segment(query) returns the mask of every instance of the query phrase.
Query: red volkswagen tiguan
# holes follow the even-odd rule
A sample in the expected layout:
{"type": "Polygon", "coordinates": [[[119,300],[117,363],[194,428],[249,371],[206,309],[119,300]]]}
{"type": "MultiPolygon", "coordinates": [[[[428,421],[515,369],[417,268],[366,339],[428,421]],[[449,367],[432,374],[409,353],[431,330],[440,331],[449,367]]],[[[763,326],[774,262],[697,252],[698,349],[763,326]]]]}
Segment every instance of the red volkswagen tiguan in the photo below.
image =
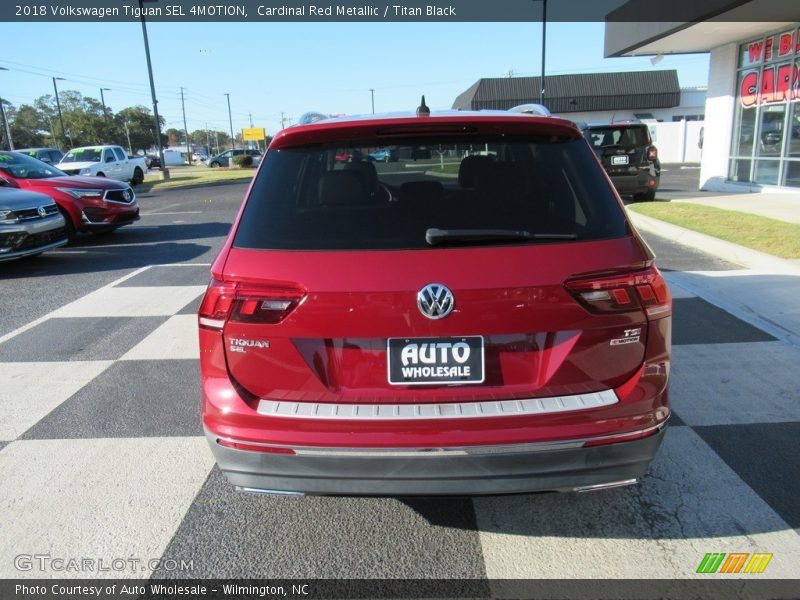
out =
{"type": "Polygon", "coordinates": [[[671,298],[652,254],[630,223],[619,198],[580,131],[572,123],[554,117],[504,112],[455,113],[440,115],[327,119],[286,129],[275,136],[212,270],[212,279],[199,311],[204,428],[218,463],[232,484],[247,491],[343,495],[478,494],[599,489],[633,483],[645,473],[660,444],[669,415],[667,388],[670,359],[671,298]],[[383,163],[369,160],[374,149],[388,149],[399,160],[383,163]]]}

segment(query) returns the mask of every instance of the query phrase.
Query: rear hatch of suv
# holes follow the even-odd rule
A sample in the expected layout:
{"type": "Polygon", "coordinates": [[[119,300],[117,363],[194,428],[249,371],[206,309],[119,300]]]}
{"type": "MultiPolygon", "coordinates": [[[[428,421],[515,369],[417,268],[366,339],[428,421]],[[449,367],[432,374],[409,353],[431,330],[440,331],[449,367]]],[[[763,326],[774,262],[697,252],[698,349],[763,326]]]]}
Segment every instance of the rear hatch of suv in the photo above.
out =
{"type": "Polygon", "coordinates": [[[600,160],[605,170],[611,175],[625,175],[630,174],[632,168],[649,166],[654,159],[655,150],[651,142],[648,127],[643,124],[619,124],[621,125],[593,126],[584,131],[585,136],[600,160]]]}
{"type": "Polygon", "coordinates": [[[666,290],[648,251],[628,227],[623,210],[578,131],[565,121],[527,117],[479,120],[431,119],[431,123],[359,124],[291,130],[275,139],[259,170],[200,311],[201,323],[221,326],[228,373],[245,397],[293,402],[392,405],[535,398],[588,394],[620,386],[640,369],[644,356],[649,314],[656,314],[667,302],[666,290]],[[375,163],[369,153],[385,148],[398,156],[397,162],[375,163]],[[431,148],[431,158],[416,159],[419,147],[431,148]],[[335,158],[346,153],[351,158],[345,164],[335,158]]]}

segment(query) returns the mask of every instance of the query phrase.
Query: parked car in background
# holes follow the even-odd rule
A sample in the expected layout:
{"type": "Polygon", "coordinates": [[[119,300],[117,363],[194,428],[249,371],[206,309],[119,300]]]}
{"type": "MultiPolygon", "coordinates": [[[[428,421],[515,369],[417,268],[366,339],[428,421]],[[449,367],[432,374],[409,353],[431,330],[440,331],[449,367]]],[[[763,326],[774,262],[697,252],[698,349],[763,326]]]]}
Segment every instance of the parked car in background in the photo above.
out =
{"type": "Polygon", "coordinates": [[[159,155],[147,154],[145,157],[145,163],[148,169],[161,168],[161,161],[159,155]]]}
{"type": "Polygon", "coordinates": [[[64,155],[64,153],[55,148],[27,148],[16,150],[16,151],[38,159],[50,164],[58,164],[64,155]]]}
{"type": "Polygon", "coordinates": [[[634,200],[653,200],[659,185],[661,168],[657,150],[652,141],[648,126],[643,123],[615,123],[606,125],[586,125],[583,129],[584,136],[598,157],[618,192],[624,195],[631,195],[634,200]]]}
{"type": "Polygon", "coordinates": [[[398,161],[398,154],[396,150],[386,148],[382,148],[369,153],[368,156],[370,160],[381,162],[394,162],[398,161]]]}
{"type": "Polygon", "coordinates": [[[248,155],[252,157],[253,161],[253,166],[257,166],[261,158],[261,154],[258,150],[252,149],[233,149],[221,153],[209,159],[208,166],[212,168],[223,167],[229,167],[231,159],[236,156],[248,155]]]}
{"type": "Polygon", "coordinates": [[[55,167],[23,154],[2,151],[0,155],[0,186],[44,193],[54,200],[65,219],[65,225],[69,239],[74,239],[77,232],[107,232],[139,220],[139,209],[134,192],[128,184],[113,179],[97,177],[70,176],[55,167]]]}
{"type": "Polygon", "coordinates": [[[49,197],[43,194],[0,186],[0,261],[38,255],[46,251],[65,245],[68,241],[64,219],[54,201],[49,197]]]}
{"type": "Polygon", "coordinates": [[[84,175],[106,177],[122,181],[130,181],[132,185],[140,185],[144,180],[144,173],[147,169],[145,157],[130,157],[121,146],[107,145],[100,146],[82,147],[71,149],[56,166],[68,175],[84,175]]]}
{"type": "Polygon", "coordinates": [[[202,153],[193,153],[192,158],[193,161],[198,162],[204,162],[208,160],[208,156],[206,154],[202,153]]]}
{"type": "Polygon", "coordinates": [[[494,111],[462,112],[456,114],[332,119],[286,128],[275,135],[211,271],[212,278],[198,312],[203,426],[219,466],[232,484],[244,490],[297,494],[388,495],[445,495],[595,490],[631,484],[644,475],[661,442],[670,413],[667,388],[670,363],[671,298],[664,279],[585,140],[574,123],[558,118],[494,111]],[[487,152],[462,158],[457,177],[441,177],[425,168],[401,173],[393,166],[367,160],[362,149],[382,147],[403,157],[431,148],[453,157],[472,146],[487,152]],[[343,165],[335,159],[345,151],[354,158],[343,165]]]}

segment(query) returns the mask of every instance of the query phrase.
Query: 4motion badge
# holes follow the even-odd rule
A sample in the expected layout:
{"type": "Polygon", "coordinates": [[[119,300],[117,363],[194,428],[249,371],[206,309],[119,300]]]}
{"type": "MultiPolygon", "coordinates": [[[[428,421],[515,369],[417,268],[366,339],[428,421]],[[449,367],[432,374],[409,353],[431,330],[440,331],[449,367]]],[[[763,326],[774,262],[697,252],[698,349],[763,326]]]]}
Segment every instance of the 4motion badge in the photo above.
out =
{"type": "Polygon", "coordinates": [[[625,329],[624,332],[624,337],[612,339],[610,343],[611,346],[615,346],[628,344],[635,343],[639,342],[640,338],[641,328],[625,329]]]}

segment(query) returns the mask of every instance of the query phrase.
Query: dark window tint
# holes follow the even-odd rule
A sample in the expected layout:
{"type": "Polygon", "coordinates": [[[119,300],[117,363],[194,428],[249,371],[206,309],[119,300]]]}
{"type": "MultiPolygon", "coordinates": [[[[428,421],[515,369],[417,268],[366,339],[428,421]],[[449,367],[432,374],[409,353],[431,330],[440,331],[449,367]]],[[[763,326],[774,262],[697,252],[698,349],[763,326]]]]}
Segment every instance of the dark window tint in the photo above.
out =
{"type": "Polygon", "coordinates": [[[42,179],[61,176],[66,176],[64,172],[42,161],[33,158],[27,155],[14,152],[0,152],[0,173],[5,172],[15,178],[26,179],[42,179]]]}
{"type": "MultiPolygon", "coordinates": [[[[234,243],[237,247],[267,249],[405,249],[430,248],[426,241],[426,230],[502,229],[586,240],[626,236],[624,216],[590,149],[583,140],[544,140],[509,142],[494,139],[437,143],[425,139],[389,146],[379,143],[269,150],[249,196],[234,243]],[[379,161],[373,158],[377,149],[388,151],[394,160],[379,161]]],[[[501,243],[548,243],[544,240],[490,240],[458,242],[485,245],[501,243]]],[[[435,247],[449,247],[449,242],[435,247]]]]}
{"type": "Polygon", "coordinates": [[[126,159],[126,156],[122,149],[118,147],[116,147],[112,149],[118,160],[123,161],[126,159]]]}
{"type": "Polygon", "coordinates": [[[584,134],[589,143],[595,148],[613,145],[619,145],[625,147],[646,146],[650,144],[647,128],[643,126],[637,126],[633,127],[623,127],[591,128],[586,130],[584,134]]]}

